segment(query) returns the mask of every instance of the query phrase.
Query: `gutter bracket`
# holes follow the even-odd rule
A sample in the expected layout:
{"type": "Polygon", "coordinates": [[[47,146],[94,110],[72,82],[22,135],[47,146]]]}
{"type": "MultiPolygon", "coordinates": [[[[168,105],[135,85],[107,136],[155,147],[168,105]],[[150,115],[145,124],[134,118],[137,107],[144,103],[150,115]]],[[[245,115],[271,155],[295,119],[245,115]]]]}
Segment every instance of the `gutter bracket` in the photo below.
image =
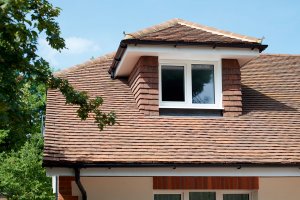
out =
{"type": "Polygon", "coordinates": [[[78,168],[74,168],[75,174],[75,181],[80,191],[82,196],[82,200],[87,200],[87,195],[85,190],[80,180],[80,169],[78,168]]]}

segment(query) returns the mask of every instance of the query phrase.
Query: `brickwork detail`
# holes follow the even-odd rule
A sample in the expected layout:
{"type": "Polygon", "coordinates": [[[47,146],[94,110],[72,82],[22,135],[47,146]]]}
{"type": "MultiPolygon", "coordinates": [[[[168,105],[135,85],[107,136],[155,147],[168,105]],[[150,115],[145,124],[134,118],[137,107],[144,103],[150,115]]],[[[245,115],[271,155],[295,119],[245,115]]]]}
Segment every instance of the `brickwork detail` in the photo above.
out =
{"type": "Polygon", "coordinates": [[[63,176],[65,177],[59,177],[59,189],[58,200],[78,200],[78,197],[76,196],[72,196],[72,181],[75,181],[75,177],[67,176],[63,176]]]}
{"type": "Polygon", "coordinates": [[[141,56],[133,70],[130,75],[128,79],[128,83],[132,91],[138,106],[139,110],[146,115],[159,116],[158,83],[158,57],[152,56],[141,56]]]}
{"type": "Polygon", "coordinates": [[[223,114],[224,117],[236,117],[242,115],[242,103],[241,82],[241,75],[240,66],[237,60],[235,59],[222,59],[222,78],[223,100],[223,105],[224,109],[223,114]]]}

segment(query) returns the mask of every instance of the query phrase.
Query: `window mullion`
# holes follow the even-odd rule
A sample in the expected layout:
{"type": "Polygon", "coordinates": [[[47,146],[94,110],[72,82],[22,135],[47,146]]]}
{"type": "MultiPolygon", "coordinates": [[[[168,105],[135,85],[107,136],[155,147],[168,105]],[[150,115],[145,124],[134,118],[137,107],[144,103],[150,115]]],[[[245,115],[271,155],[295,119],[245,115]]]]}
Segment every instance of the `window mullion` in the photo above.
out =
{"type": "Polygon", "coordinates": [[[215,90],[214,88],[215,92],[215,103],[218,107],[222,107],[222,66],[220,61],[216,64],[214,64],[214,72],[215,90]]]}
{"type": "Polygon", "coordinates": [[[216,191],[216,200],[223,200],[223,193],[220,191],[216,191]]]}
{"type": "Polygon", "coordinates": [[[185,80],[186,86],[186,101],[187,105],[192,105],[192,78],[191,80],[192,75],[191,72],[192,74],[191,69],[191,65],[189,62],[186,66],[186,82],[185,80]]]}

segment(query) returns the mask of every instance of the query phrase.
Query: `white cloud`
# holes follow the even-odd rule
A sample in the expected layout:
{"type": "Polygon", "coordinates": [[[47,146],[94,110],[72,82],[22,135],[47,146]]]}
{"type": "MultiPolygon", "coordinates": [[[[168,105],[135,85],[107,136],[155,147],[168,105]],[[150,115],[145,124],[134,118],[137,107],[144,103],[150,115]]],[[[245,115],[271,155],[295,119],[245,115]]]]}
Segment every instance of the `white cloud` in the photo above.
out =
{"type": "Polygon", "coordinates": [[[97,51],[100,49],[99,46],[92,41],[84,38],[76,37],[68,37],[70,38],[66,38],[66,45],[67,49],[63,50],[63,53],[70,54],[72,55],[84,53],[90,51],[97,51]]]}
{"type": "Polygon", "coordinates": [[[89,53],[93,56],[93,53],[100,50],[100,48],[98,44],[97,44],[93,41],[85,38],[77,37],[67,37],[69,38],[65,38],[66,48],[59,52],[51,48],[48,44],[46,40],[47,39],[40,39],[39,42],[39,54],[46,60],[50,63],[50,66],[58,67],[60,65],[59,61],[61,58],[66,59],[73,59],[69,56],[77,56],[82,54],[89,53]]]}
{"type": "Polygon", "coordinates": [[[45,39],[40,39],[39,42],[39,55],[49,62],[50,64],[50,66],[58,66],[58,62],[56,57],[60,54],[59,52],[55,50],[50,47],[45,39]]]}

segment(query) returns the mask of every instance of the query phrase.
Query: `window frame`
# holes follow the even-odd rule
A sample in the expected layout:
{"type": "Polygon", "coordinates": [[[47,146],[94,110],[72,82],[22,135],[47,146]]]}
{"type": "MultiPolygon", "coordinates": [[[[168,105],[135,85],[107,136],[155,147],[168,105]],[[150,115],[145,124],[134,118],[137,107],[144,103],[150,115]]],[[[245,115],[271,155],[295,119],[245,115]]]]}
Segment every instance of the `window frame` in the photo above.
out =
{"type": "Polygon", "coordinates": [[[220,192],[220,196],[219,198],[223,200],[223,195],[226,194],[249,194],[249,200],[253,200],[253,191],[249,190],[231,190],[233,191],[229,190],[223,190],[220,192]]]}
{"type": "Polygon", "coordinates": [[[159,60],[159,108],[174,108],[178,109],[182,108],[187,109],[223,109],[222,100],[222,73],[221,60],[208,61],[198,60],[159,60]],[[214,86],[215,104],[198,104],[192,103],[192,64],[206,64],[214,66],[214,86]],[[162,78],[161,71],[163,65],[176,66],[184,66],[184,87],[185,101],[162,101],[162,78]]]}
{"type": "Polygon", "coordinates": [[[153,190],[153,200],[154,200],[154,194],[181,194],[181,200],[189,200],[189,192],[215,192],[216,194],[216,200],[223,200],[223,194],[249,194],[249,200],[253,200],[254,198],[254,194],[255,190],[229,190],[215,189],[217,190],[210,189],[204,190],[206,189],[181,189],[171,189],[173,190],[167,189],[163,189],[159,190],[153,190]]]}
{"type": "Polygon", "coordinates": [[[155,190],[153,193],[153,200],[154,200],[154,195],[157,194],[180,194],[181,196],[181,200],[184,200],[185,199],[183,190],[155,190]]]}

